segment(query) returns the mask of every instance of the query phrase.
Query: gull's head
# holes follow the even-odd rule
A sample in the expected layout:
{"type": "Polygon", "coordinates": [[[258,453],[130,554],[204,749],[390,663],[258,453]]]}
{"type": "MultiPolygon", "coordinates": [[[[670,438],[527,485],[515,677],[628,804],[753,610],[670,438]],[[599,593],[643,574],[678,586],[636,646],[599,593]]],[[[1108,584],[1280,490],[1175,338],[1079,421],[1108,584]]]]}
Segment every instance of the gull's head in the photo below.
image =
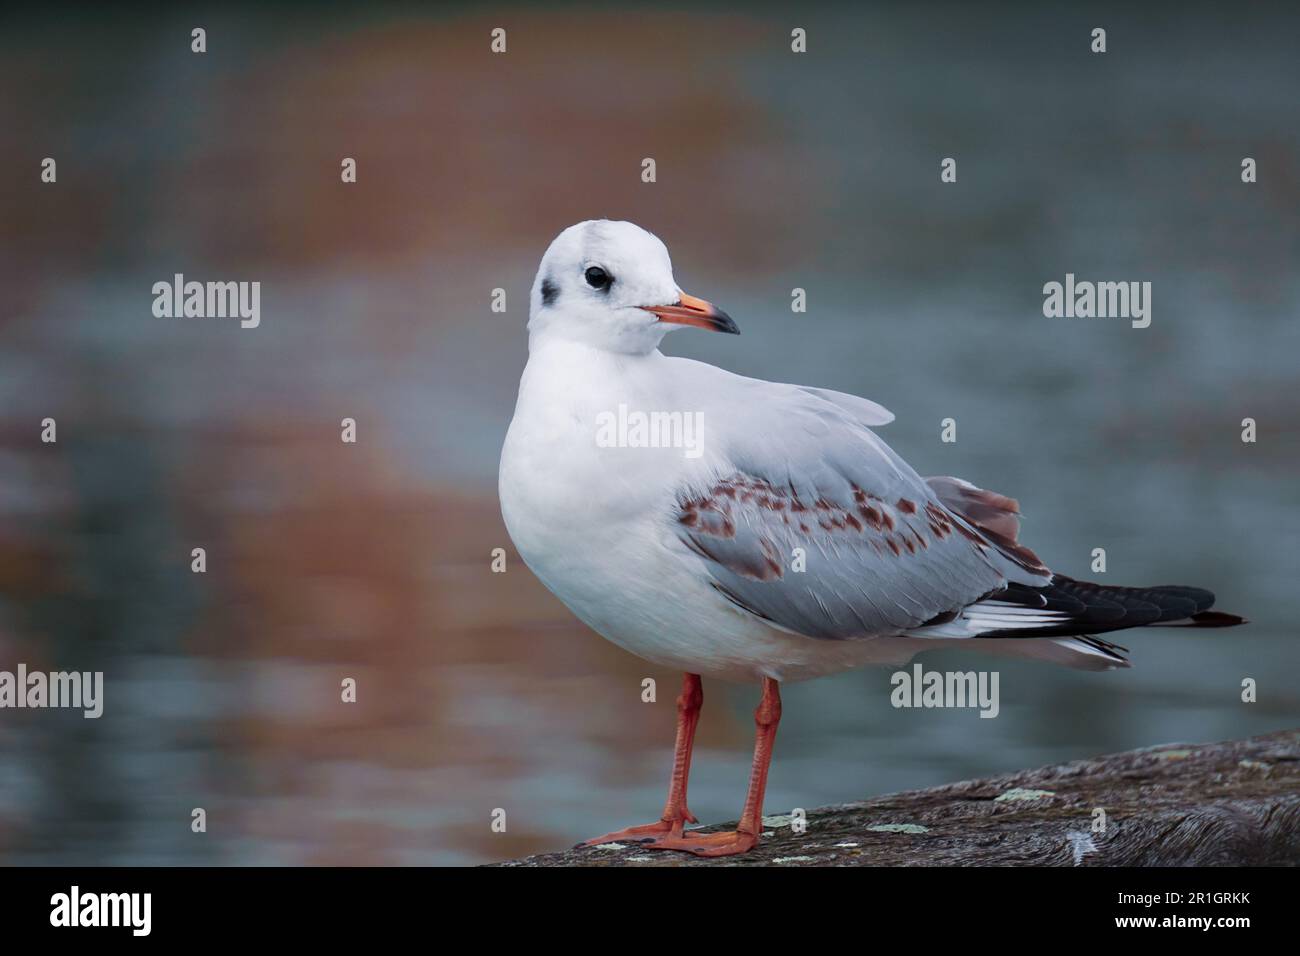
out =
{"type": "Polygon", "coordinates": [[[543,258],[531,291],[529,329],[532,336],[565,338],[609,351],[637,354],[653,351],[668,331],[688,325],[735,334],[739,331],[729,316],[706,301],[684,293],[675,282],[667,248],[658,237],[630,222],[592,219],[564,229],[551,244],[543,258]]]}

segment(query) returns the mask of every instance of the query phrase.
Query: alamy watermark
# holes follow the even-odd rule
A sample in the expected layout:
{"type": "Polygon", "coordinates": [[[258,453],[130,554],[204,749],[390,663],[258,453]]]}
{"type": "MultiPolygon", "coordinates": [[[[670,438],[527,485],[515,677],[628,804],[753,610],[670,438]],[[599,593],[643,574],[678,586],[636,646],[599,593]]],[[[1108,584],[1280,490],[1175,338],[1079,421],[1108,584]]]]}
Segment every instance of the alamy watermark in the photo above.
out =
{"type": "Polygon", "coordinates": [[[1050,281],[1043,286],[1043,313],[1045,317],[1114,318],[1129,318],[1133,328],[1147,328],[1151,323],[1151,281],[1094,282],[1086,280],[1077,282],[1073,273],[1066,273],[1065,282],[1050,281]]]}
{"type": "Polygon", "coordinates": [[[980,718],[995,718],[1000,711],[999,694],[999,671],[955,672],[925,671],[920,663],[915,663],[910,673],[904,670],[896,671],[890,678],[894,689],[889,697],[894,708],[980,708],[980,718]]]}
{"type": "Polygon", "coordinates": [[[162,318],[183,317],[218,318],[239,317],[241,328],[256,328],[260,323],[260,281],[186,281],[183,274],[176,273],[171,282],[161,281],[154,283],[151,290],[154,296],[153,315],[162,318]]]}
{"type": "Polygon", "coordinates": [[[699,411],[648,411],[630,410],[627,404],[620,403],[615,411],[602,411],[596,415],[596,446],[603,448],[681,448],[688,459],[699,458],[703,452],[703,413],[699,411]]]}
{"type": "Polygon", "coordinates": [[[117,927],[130,928],[134,937],[148,936],[151,931],[151,912],[152,894],[148,892],[99,893],[82,892],[78,885],[72,885],[68,893],[57,893],[51,896],[50,925],[54,927],[117,927]]]}
{"type": "Polygon", "coordinates": [[[18,663],[16,672],[0,671],[0,708],[74,708],[83,710],[83,718],[98,719],[103,713],[103,672],[54,672],[28,671],[26,663],[18,663]]]}

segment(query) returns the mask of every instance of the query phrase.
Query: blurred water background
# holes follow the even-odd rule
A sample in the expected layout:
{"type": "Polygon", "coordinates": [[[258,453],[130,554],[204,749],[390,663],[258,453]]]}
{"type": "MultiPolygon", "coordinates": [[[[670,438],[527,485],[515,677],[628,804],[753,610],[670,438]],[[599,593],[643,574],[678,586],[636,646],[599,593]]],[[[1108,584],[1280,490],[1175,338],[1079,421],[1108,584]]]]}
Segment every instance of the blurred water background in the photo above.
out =
{"type": "MultiPolygon", "coordinates": [[[[620,652],[577,624],[515,558],[496,508],[495,467],[526,353],[527,291],[540,254],[560,228],[587,217],[632,218],[668,242],[681,285],[724,306],[743,327],[740,338],[680,332],[665,347],[748,374],[866,394],[898,414],[882,435],[924,474],[955,474],[1022,500],[1025,541],[1058,570],[1087,577],[1092,548],[1107,549],[1107,582],[1204,584],[1253,624],[1230,632],[1130,631],[1133,670],[1095,675],[956,653],[926,655],[927,667],[1000,669],[1002,712],[892,710],[886,669],[789,687],[767,804],[772,813],[1162,742],[1223,740],[1297,724],[1295,615],[1300,451],[1296,421],[1300,237],[1300,15],[1284,6],[1041,9],[1035,6],[385,6],[266,7],[199,16],[87,9],[3,21],[0,59],[0,666],[105,671],[106,713],[0,710],[0,860],[10,863],[468,864],[553,848],[658,814],[669,764],[677,677],[620,652]],[[1065,277],[1153,282],[1153,324],[1043,318],[1041,287],[1065,277]],[[261,281],[262,323],[153,317],[151,284],[179,272],[193,279],[261,281]],[[1088,52],[1092,27],[1108,28],[1108,54],[1088,52]],[[509,573],[488,572],[493,547],[509,549],[509,573]],[[339,681],[358,678],[358,703],[339,703],[339,681]],[[508,53],[488,53],[494,26],[507,27],[508,53]],[[808,54],[789,52],[793,26],[808,29],[808,54]],[[190,548],[207,548],[208,573],[190,573],[190,548]],[[44,156],[58,159],[57,185],[38,181],[44,156]],[[958,183],[939,183],[944,156],[958,158],[958,183]],[[340,443],[339,421],[357,419],[359,443],[340,443]],[[190,53],[191,27],[207,29],[208,53],[190,53]],[[340,183],[342,157],[357,158],[359,182],[340,183]],[[659,681],[658,704],[641,703],[641,678],[659,681]],[[939,421],[957,418],[958,442],[939,442],[939,421]],[[808,289],[808,313],[790,313],[794,286],[808,289]],[[58,420],[58,444],[39,442],[44,417],[58,420]],[[1240,182],[1243,156],[1258,160],[1259,182],[1240,182]],[[1259,681],[1259,702],[1240,702],[1242,678],[1259,681]],[[1240,442],[1242,418],[1258,420],[1258,443],[1240,442]],[[507,289],[507,313],[489,311],[492,288],[507,289]],[[208,833],[191,833],[192,808],[208,811],[208,833]],[[657,184],[639,181],[645,156],[657,159],[657,184]],[[490,832],[493,808],[508,810],[507,833],[490,832]]],[[[706,822],[734,819],[744,795],[755,690],[708,684],[690,806],[706,822]]]]}

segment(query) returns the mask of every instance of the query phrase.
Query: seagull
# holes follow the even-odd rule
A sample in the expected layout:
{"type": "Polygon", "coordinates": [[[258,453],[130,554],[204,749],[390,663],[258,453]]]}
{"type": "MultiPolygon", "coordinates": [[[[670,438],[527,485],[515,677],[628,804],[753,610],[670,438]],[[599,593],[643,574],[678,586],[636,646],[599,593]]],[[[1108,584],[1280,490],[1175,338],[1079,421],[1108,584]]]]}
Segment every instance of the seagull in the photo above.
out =
{"type": "Polygon", "coordinates": [[[781,711],[779,685],[873,664],[904,664],[920,651],[954,646],[1096,670],[1128,666],[1125,649],[1097,635],[1150,624],[1213,627],[1245,623],[1240,617],[1210,610],[1215,596],[1199,587],[1110,587],[1055,574],[1020,540],[1018,501],[953,477],[921,477],[873,431],[895,417],[873,401],[832,390],[754,379],[658,350],[667,332],[687,327],[738,334],[728,313],[678,288],[665,243],[630,221],[591,220],[568,227],[548,247],[530,291],[528,357],[499,465],[499,493],[504,525],[526,566],[584,623],[620,648],[684,675],[677,707],[675,752],[666,804],[659,820],[596,837],[579,846],[625,841],[712,858],[746,852],[760,842],[765,788],[781,711]],[[688,830],[687,785],[705,678],[761,685],[751,777],[736,831],[707,833],[688,830]],[[683,447],[685,430],[662,425],[697,423],[690,447],[683,447]],[[609,429],[615,419],[632,427],[609,429]]]}

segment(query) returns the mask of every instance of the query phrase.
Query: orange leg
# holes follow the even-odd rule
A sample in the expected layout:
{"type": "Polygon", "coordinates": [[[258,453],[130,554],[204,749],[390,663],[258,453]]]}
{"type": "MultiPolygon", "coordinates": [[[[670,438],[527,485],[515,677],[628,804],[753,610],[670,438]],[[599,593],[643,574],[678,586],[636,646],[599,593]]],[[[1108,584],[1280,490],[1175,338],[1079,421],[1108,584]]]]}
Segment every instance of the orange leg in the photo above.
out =
{"type": "Polygon", "coordinates": [[[703,700],[702,684],[699,675],[687,673],[683,677],[682,691],[677,700],[677,722],[674,760],[666,803],[660,820],[650,824],[625,828],[586,841],[578,846],[590,846],[604,843],[640,839],[666,833],[681,835],[685,822],[696,823],[697,819],[689,811],[686,801],[688,780],[694,739],[703,700]]]}
{"type": "MultiPolygon", "coordinates": [[[[678,850],[706,857],[718,857],[744,853],[758,844],[762,829],[762,811],[768,773],[781,712],[778,681],[764,678],[762,698],[755,712],[756,740],[748,792],[737,830],[710,834],[683,832],[681,821],[669,828],[659,824],[621,831],[622,839],[634,839],[648,849],[678,850]]],[[[681,807],[684,811],[685,788],[683,776],[681,807]]],[[[686,749],[685,766],[689,767],[689,744],[686,749]]],[[[619,838],[619,834],[610,834],[609,839],[619,838]]],[[[676,764],[674,770],[674,786],[677,779],[676,764]]],[[[673,806],[670,789],[669,807],[673,806]]],[[[679,754],[681,723],[679,719],[679,754]]],[[[602,842],[608,838],[597,838],[602,842]]]]}

